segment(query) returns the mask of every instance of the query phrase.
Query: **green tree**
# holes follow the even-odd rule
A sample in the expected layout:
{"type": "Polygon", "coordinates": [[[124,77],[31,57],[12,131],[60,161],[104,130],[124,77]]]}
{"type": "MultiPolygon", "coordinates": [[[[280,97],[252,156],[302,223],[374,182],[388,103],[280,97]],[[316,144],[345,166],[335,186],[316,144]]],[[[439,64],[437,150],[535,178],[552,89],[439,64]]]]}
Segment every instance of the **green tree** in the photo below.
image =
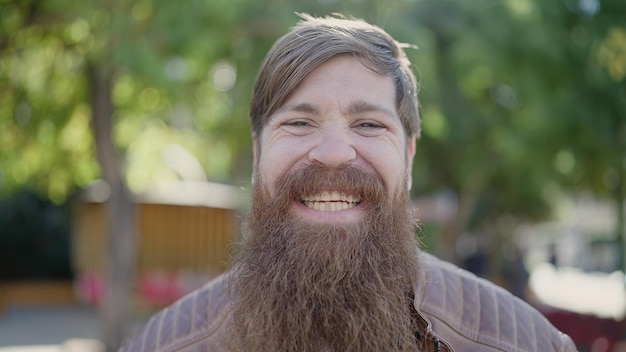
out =
{"type": "MultiPolygon", "coordinates": [[[[109,243],[106,275],[107,291],[102,311],[105,322],[103,336],[108,350],[115,350],[127,332],[135,241],[132,199],[125,175],[132,170],[125,170],[125,159],[134,157],[129,153],[142,143],[141,138],[158,138],[187,146],[199,155],[206,150],[225,151],[239,139],[233,137],[248,129],[225,122],[232,116],[241,121],[246,117],[233,102],[231,88],[235,81],[231,55],[237,48],[230,45],[246,33],[231,31],[221,34],[239,13],[232,11],[233,2],[186,2],[184,6],[165,1],[115,2],[73,2],[60,0],[42,3],[25,1],[2,4],[1,76],[9,83],[0,92],[2,102],[0,142],[2,149],[15,151],[2,154],[2,189],[5,193],[19,185],[31,184],[57,202],[62,202],[75,186],[84,186],[99,175],[109,184],[110,194],[107,202],[109,243]]],[[[214,152],[205,164],[223,166],[209,174],[224,179],[228,176],[232,158],[214,152]]],[[[140,184],[147,179],[139,177],[134,182],[140,184]]]]}
{"type": "Polygon", "coordinates": [[[536,220],[551,216],[553,186],[567,192],[590,191],[601,197],[612,194],[621,221],[616,232],[623,231],[624,133],[623,42],[621,38],[623,5],[615,2],[596,3],[592,1],[547,2],[518,0],[497,2],[421,1],[408,16],[428,30],[426,51],[433,54],[426,57],[422,83],[430,89],[422,95],[424,110],[424,136],[421,142],[423,150],[415,170],[418,190],[449,188],[458,196],[459,216],[441,231],[438,249],[455,261],[453,250],[457,235],[467,230],[487,232],[493,245],[492,274],[497,274],[501,244],[510,236],[512,225],[524,219],[536,220]]]}

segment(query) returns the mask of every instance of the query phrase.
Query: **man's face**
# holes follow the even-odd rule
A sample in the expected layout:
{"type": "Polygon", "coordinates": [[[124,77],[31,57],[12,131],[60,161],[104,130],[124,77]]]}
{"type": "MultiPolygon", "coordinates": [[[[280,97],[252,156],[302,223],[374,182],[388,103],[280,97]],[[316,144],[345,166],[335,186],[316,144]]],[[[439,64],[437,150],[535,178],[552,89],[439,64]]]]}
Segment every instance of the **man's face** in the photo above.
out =
{"type": "MultiPolygon", "coordinates": [[[[365,66],[361,60],[351,56],[341,56],[332,59],[321,65],[308,75],[279,110],[270,117],[261,134],[255,138],[255,180],[261,180],[272,198],[276,195],[278,181],[310,164],[332,169],[342,166],[349,166],[375,176],[381,180],[390,197],[400,188],[409,187],[411,165],[415,150],[415,137],[407,138],[395,107],[395,89],[392,77],[379,75],[365,66]]],[[[367,201],[356,192],[349,192],[329,185],[313,194],[295,194],[289,206],[292,213],[302,220],[318,223],[350,223],[362,220],[368,207],[367,201]]]]}

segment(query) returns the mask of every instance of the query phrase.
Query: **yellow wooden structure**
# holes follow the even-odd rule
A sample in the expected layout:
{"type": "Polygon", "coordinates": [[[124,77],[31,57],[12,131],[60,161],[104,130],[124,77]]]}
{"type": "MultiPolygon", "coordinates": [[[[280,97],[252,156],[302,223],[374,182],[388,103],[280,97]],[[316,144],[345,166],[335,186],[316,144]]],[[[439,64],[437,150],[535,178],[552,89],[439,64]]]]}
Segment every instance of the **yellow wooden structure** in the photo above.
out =
{"type": "MultiPolygon", "coordinates": [[[[137,226],[136,230],[138,246],[136,268],[138,287],[159,285],[144,282],[157,274],[161,277],[161,285],[172,285],[172,280],[177,281],[176,288],[159,289],[165,296],[164,301],[170,301],[192,289],[226,269],[231,252],[233,243],[239,232],[237,202],[241,198],[239,190],[231,186],[207,183],[188,183],[182,183],[156,186],[148,193],[137,196],[136,205],[137,226]],[[193,282],[180,282],[181,276],[193,282]]],[[[72,244],[72,256],[79,294],[88,301],[98,301],[103,289],[102,276],[105,265],[106,234],[105,209],[103,202],[87,192],[76,204],[75,211],[72,244]]]]}

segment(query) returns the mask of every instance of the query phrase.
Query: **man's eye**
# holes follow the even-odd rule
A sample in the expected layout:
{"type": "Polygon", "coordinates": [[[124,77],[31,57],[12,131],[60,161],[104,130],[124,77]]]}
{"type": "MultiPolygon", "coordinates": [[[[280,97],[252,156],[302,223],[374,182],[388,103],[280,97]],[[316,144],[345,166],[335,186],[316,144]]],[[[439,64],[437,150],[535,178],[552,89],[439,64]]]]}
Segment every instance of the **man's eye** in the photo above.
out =
{"type": "Polygon", "coordinates": [[[359,127],[363,128],[372,129],[380,129],[384,128],[384,126],[380,124],[371,122],[364,122],[359,124],[359,127]]]}
{"type": "Polygon", "coordinates": [[[296,121],[292,121],[284,123],[284,125],[289,126],[299,127],[303,127],[310,126],[309,122],[297,120],[296,121]]]}

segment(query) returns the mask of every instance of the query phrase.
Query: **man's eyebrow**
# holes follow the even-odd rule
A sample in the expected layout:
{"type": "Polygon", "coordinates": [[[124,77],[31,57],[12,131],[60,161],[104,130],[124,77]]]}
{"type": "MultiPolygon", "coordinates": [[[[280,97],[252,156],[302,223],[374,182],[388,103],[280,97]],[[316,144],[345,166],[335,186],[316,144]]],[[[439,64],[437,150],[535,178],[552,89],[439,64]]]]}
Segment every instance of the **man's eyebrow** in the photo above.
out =
{"type": "Polygon", "coordinates": [[[347,113],[350,115],[357,115],[372,112],[380,112],[391,117],[398,116],[395,112],[388,109],[382,106],[376,104],[372,104],[364,101],[358,101],[351,104],[348,108],[347,113]]]}
{"type": "Polygon", "coordinates": [[[290,105],[281,108],[276,112],[279,113],[283,113],[288,111],[293,112],[299,112],[309,114],[319,115],[320,113],[319,109],[318,109],[314,106],[308,103],[298,103],[300,104],[290,105]]]}
{"type": "MultiPolygon", "coordinates": [[[[376,104],[372,104],[365,101],[357,101],[350,104],[345,112],[349,115],[358,115],[373,112],[379,112],[384,114],[390,117],[396,117],[397,115],[395,112],[384,107],[376,104]]],[[[320,115],[321,113],[319,109],[313,105],[309,103],[300,103],[292,105],[284,106],[277,111],[278,114],[288,112],[297,112],[314,115],[320,115]]]]}

